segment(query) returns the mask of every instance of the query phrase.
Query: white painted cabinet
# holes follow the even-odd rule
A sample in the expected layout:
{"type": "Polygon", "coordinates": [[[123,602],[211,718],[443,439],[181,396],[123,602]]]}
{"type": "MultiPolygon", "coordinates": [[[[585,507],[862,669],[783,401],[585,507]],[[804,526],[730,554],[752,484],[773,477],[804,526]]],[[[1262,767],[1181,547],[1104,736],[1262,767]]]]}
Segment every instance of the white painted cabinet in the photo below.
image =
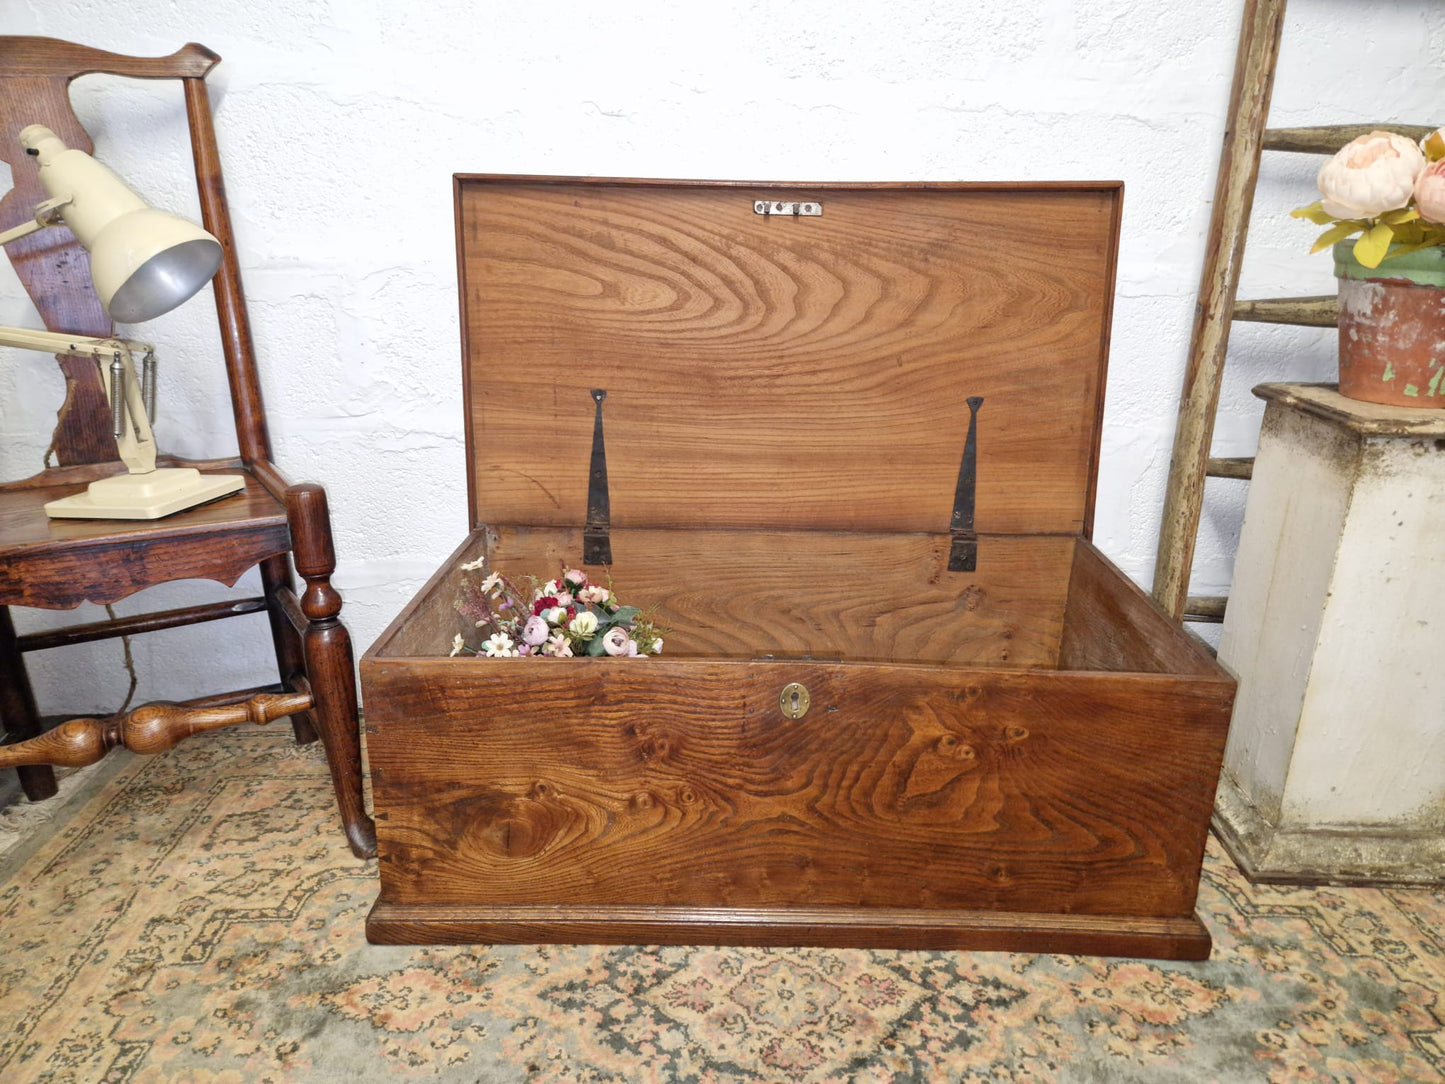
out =
{"type": "Polygon", "coordinates": [[[1445,410],[1391,408],[1347,399],[1328,386],[1273,384],[1254,389],[1267,403],[1218,656],[1240,681],[1216,806],[1214,826],[1241,867],[1254,879],[1307,882],[1445,881],[1445,410]]]}

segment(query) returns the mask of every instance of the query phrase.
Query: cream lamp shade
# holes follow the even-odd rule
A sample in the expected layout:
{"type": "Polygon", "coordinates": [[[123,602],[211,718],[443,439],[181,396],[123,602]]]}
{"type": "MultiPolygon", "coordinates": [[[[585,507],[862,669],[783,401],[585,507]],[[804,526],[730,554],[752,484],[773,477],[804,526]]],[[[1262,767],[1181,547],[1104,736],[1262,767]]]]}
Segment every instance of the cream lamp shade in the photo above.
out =
{"type": "Polygon", "coordinates": [[[151,208],[107,167],[79,149],[68,148],[49,128],[36,124],[21,130],[20,143],[38,160],[40,180],[56,212],[90,254],[92,283],[102,304],[112,318],[129,324],[150,320],[182,304],[202,288],[216,272],[222,259],[222,245],[202,228],[180,217],[151,208]]]}

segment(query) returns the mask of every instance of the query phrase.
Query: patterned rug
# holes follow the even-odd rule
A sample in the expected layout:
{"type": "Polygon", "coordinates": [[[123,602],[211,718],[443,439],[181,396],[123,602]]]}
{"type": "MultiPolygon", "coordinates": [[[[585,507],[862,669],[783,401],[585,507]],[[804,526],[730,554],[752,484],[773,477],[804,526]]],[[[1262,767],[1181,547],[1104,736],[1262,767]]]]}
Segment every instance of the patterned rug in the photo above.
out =
{"type": "Polygon", "coordinates": [[[319,749],[294,747],[286,729],[229,729],[150,760],[117,753],[70,798],[71,814],[43,824],[0,860],[0,1081],[262,1082],[418,1079],[483,1082],[963,1082],[1444,1081],[1445,890],[1298,889],[1250,886],[1212,846],[1199,903],[1216,942],[1212,961],[1198,964],[993,953],[626,947],[380,948],[365,944],[362,923],[375,892],[375,864],[356,862],[343,843],[319,749]]]}

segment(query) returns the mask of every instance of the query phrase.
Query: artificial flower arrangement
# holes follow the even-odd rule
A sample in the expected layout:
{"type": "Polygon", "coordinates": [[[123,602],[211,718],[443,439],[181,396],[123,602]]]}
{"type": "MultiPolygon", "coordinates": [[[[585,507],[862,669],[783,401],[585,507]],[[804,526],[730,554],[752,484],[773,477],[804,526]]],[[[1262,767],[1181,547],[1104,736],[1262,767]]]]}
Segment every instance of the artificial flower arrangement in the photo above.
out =
{"type": "MultiPolygon", "coordinates": [[[[594,656],[634,657],[661,654],[664,633],[636,607],[622,605],[609,586],[591,583],[583,570],[566,569],[556,578],[544,583],[535,577],[528,577],[526,589],[520,589],[500,573],[492,572],[479,579],[464,578],[456,606],[461,615],[489,634],[473,648],[461,633],[455,636],[450,655],[483,655],[489,657],[555,657],[594,656]]],[[[463,572],[481,572],[485,558],[460,565],[463,572]]]]}
{"type": "Polygon", "coordinates": [[[1401,135],[1378,131],[1353,139],[1323,165],[1316,180],[1323,199],[1292,211],[1292,216],[1331,226],[1317,240],[1310,252],[1317,252],[1360,233],[1352,251],[1356,261],[1368,268],[1377,268],[1382,260],[1445,244],[1445,127],[1430,134],[1419,144],[1401,135]]]}

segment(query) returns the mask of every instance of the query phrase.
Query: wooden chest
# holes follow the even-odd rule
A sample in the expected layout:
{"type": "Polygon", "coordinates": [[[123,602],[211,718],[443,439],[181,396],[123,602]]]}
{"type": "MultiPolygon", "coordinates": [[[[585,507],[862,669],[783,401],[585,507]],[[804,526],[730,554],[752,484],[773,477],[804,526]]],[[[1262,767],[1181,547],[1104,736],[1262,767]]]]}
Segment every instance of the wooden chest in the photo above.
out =
{"type": "Polygon", "coordinates": [[[366,928],[373,942],[639,942],[974,948],[1204,958],[1211,942],[1193,907],[1235,685],[1198,643],[1156,609],[1090,542],[1122,188],[1117,183],[817,185],[459,176],[455,184],[470,504],[475,530],[360,662],[380,853],[380,892],[366,928]],[[508,576],[582,567],[667,627],[663,655],[645,658],[450,658],[462,564],[479,560],[508,576]]]}

